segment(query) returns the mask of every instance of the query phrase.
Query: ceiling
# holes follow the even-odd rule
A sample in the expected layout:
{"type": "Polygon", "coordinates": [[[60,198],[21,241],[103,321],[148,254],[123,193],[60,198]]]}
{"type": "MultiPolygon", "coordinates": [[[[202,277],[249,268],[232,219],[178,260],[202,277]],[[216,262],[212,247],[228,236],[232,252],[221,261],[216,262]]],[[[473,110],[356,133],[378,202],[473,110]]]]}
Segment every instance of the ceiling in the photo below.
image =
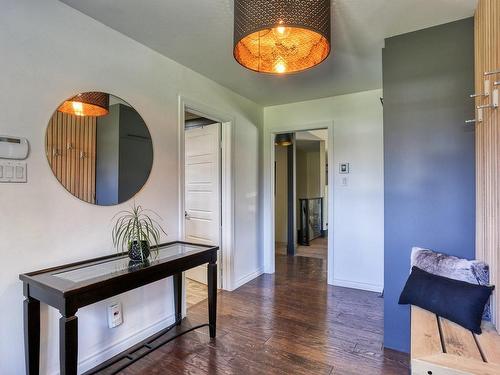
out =
{"type": "Polygon", "coordinates": [[[297,142],[297,147],[300,149],[309,151],[312,150],[317,150],[318,145],[320,141],[325,141],[325,151],[328,152],[328,142],[326,142],[328,139],[328,129],[317,129],[319,130],[304,131],[296,132],[295,135],[297,142]]]}
{"type": "Polygon", "coordinates": [[[381,50],[384,44],[384,38],[472,16],[478,0],[332,0],[332,13],[333,21],[332,42],[333,52],[327,60],[317,67],[298,74],[281,76],[265,75],[246,70],[237,63],[232,57],[233,0],[149,0],[145,1],[129,0],[59,0],[87,15],[248,98],[264,106],[307,100],[373,89],[382,88],[382,71],[381,50]]]}

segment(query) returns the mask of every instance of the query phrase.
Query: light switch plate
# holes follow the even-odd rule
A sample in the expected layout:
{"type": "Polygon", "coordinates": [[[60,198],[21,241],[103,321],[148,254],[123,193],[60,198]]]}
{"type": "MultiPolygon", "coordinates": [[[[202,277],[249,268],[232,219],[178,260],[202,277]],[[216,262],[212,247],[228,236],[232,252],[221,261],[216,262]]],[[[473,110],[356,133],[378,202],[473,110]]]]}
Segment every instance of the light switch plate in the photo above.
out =
{"type": "Polygon", "coordinates": [[[22,162],[14,161],[0,160],[0,183],[27,183],[27,162],[22,162]]]}

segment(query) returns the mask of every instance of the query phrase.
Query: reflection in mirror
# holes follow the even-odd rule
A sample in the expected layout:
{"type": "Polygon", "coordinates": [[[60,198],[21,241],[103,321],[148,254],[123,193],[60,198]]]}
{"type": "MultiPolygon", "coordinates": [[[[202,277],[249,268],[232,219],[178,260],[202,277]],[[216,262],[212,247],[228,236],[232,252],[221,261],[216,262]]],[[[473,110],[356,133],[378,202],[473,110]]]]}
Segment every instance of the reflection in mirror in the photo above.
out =
{"type": "Polygon", "coordinates": [[[90,92],[77,95],[64,101],[54,113],[49,122],[46,133],[46,155],[54,175],[67,190],[76,197],[88,203],[107,206],[122,203],[133,197],[145,184],[151,171],[153,160],[153,152],[151,136],[145,123],[139,114],[127,103],[121,99],[109,94],[97,92],[90,92]]]}

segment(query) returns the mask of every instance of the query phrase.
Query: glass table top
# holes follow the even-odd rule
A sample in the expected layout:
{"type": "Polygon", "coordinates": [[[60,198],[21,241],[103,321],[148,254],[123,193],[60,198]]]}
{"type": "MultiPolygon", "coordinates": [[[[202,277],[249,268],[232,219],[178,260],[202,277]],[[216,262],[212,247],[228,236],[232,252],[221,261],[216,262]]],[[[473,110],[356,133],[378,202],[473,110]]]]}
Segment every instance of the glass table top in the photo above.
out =
{"type": "MultiPolygon", "coordinates": [[[[76,283],[82,282],[99,277],[108,276],[127,270],[133,270],[133,265],[127,255],[124,255],[119,257],[108,259],[92,264],[86,265],[66,271],[62,271],[52,274],[52,276],[76,283]]],[[[149,264],[153,265],[161,261],[171,260],[195,253],[206,251],[208,247],[181,243],[175,243],[162,246],[156,251],[151,250],[151,255],[149,259],[149,264]]],[[[139,264],[137,267],[143,268],[149,265],[139,264]]]]}

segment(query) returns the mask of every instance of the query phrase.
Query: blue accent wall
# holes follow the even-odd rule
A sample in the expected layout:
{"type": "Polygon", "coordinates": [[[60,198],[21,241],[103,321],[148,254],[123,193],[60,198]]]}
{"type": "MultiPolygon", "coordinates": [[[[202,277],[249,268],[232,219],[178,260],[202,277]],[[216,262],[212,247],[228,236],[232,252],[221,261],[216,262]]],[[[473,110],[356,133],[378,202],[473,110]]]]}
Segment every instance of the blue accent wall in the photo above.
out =
{"type": "Polygon", "coordinates": [[[475,257],[475,171],[474,126],[464,124],[465,120],[474,117],[473,101],[467,96],[474,92],[474,38],[473,19],[471,18],[386,39],[383,55],[384,125],[385,197],[385,289],[384,298],[385,314],[384,343],[387,348],[408,352],[410,348],[410,326],[409,307],[396,304],[409,273],[411,247],[417,246],[435,249],[450,254],[471,259],[475,257]]]}

